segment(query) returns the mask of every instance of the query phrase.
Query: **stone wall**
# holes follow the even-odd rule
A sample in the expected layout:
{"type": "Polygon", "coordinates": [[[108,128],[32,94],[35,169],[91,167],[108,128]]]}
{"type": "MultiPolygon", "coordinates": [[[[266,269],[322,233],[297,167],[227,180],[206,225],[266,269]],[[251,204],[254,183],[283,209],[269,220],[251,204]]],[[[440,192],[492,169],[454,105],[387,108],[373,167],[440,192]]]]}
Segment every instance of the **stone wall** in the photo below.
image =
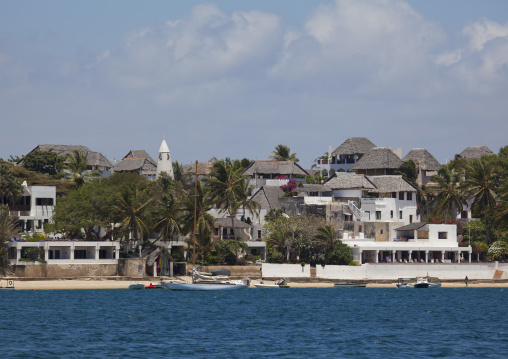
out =
{"type": "MultiPolygon", "coordinates": [[[[210,273],[217,269],[222,269],[222,268],[230,270],[232,278],[239,278],[248,277],[252,279],[257,278],[261,278],[261,264],[256,265],[242,266],[195,266],[200,271],[210,273]]],[[[187,267],[190,271],[192,269],[192,265],[188,265],[187,267]]]]}
{"type": "Polygon", "coordinates": [[[113,264],[73,264],[53,265],[34,263],[28,263],[25,265],[19,265],[13,266],[14,275],[18,277],[43,278],[61,278],[86,277],[117,276],[117,265],[113,264]]]}

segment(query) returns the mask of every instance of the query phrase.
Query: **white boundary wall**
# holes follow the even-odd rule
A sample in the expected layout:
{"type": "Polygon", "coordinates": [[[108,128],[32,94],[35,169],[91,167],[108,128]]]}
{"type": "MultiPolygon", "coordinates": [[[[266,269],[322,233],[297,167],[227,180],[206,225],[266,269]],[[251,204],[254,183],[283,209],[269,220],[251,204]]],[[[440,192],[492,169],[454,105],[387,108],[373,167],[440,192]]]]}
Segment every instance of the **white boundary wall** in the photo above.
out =
{"type": "Polygon", "coordinates": [[[306,264],[303,268],[300,264],[282,264],[262,263],[262,277],[277,278],[310,278],[310,265],[306,264]]]}
{"type": "MultiPolygon", "coordinates": [[[[328,265],[324,267],[316,265],[316,278],[335,280],[395,280],[400,277],[412,277],[430,275],[428,276],[437,277],[443,280],[463,280],[467,275],[470,280],[482,280],[494,279],[494,275],[497,270],[503,271],[502,275],[500,279],[508,279],[508,264],[504,263],[490,262],[492,263],[484,263],[440,264],[399,264],[395,263],[389,264],[365,264],[361,266],[342,266],[328,265]]],[[[276,278],[280,277],[289,278],[310,278],[310,266],[306,264],[303,268],[298,264],[272,264],[264,263],[262,266],[262,277],[276,278]]]]}

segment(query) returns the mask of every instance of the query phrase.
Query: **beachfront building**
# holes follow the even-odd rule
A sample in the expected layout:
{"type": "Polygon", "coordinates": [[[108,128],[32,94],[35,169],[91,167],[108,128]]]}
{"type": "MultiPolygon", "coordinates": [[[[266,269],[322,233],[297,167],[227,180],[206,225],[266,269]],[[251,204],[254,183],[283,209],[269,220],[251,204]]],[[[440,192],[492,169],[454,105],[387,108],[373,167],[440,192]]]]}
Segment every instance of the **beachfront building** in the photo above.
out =
{"type": "Polygon", "coordinates": [[[304,169],[295,161],[274,161],[268,160],[266,161],[256,161],[243,172],[243,174],[250,177],[250,184],[255,186],[257,188],[264,186],[274,186],[279,187],[287,184],[291,178],[297,182],[306,182],[306,177],[309,173],[304,169]]]}
{"type": "Polygon", "coordinates": [[[7,242],[9,263],[13,266],[15,274],[22,277],[60,277],[82,275],[90,275],[92,272],[94,276],[106,275],[116,275],[120,248],[120,242],[102,241],[93,241],[54,239],[35,242],[26,241],[12,238],[10,242],[7,242]]]}
{"type": "Polygon", "coordinates": [[[356,236],[352,237],[347,234],[344,235],[342,241],[352,249],[354,260],[360,263],[435,263],[452,263],[471,262],[472,247],[459,247],[457,239],[457,225],[435,224],[422,223],[418,222],[395,228],[396,235],[393,239],[386,241],[380,241],[373,238],[365,238],[362,236],[356,236]]]}
{"type": "Polygon", "coordinates": [[[419,185],[426,185],[431,182],[432,176],[436,175],[441,165],[435,158],[432,154],[425,149],[418,148],[416,149],[412,149],[403,159],[404,163],[405,161],[412,160],[417,166],[418,172],[418,176],[417,181],[419,185]]]}
{"type": "Polygon", "coordinates": [[[363,155],[376,146],[368,139],[364,137],[350,137],[334,150],[329,149],[327,158],[318,158],[316,161],[316,168],[320,171],[323,176],[330,177],[337,172],[346,172],[363,157],[363,155]]]}
{"type": "Polygon", "coordinates": [[[22,182],[23,194],[21,198],[11,203],[6,203],[9,208],[9,214],[13,217],[17,217],[19,221],[18,224],[21,232],[40,233],[44,231],[43,228],[44,223],[48,223],[53,215],[54,208],[56,201],[56,186],[28,186],[26,182],[22,182]]]}

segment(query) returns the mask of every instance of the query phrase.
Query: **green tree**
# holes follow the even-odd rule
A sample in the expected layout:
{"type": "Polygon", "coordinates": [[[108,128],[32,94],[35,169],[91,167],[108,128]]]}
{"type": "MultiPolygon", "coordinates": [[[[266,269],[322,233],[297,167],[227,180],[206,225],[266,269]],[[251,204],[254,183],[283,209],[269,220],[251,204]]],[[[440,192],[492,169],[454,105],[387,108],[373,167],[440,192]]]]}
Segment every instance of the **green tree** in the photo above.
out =
{"type": "Polygon", "coordinates": [[[64,166],[64,162],[65,158],[52,151],[42,151],[36,150],[24,156],[22,162],[22,166],[28,170],[44,174],[55,175],[64,166]]]}
{"type": "Polygon", "coordinates": [[[243,216],[245,220],[246,211],[249,211],[252,216],[258,216],[261,205],[250,196],[250,195],[255,187],[254,185],[250,185],[248,179],[243,179],[245,180],[238,183],[239,189],[238,187],[238,192],[242,194],[239,200],[239,205],[243,212],[243,216]]]}
{"type": "Polygon", "coordinates": [[[86,172],[88,169],[88,153],[84,153],[74,149],[72,155],[67,156],[68,163],[65,167],[71,171],[71,179],[77,186],[81,186],[85,182],[86,178],[91,176],[90,174],[87,176],[86,172]]]}
{"type": "Polygon", "coordinates": [[[460,187],[460,183],[461,175],[448,166],[443,166],[438,170],[438,174],[432,177],[432,181],[436,183],[436,187],[431,190],[437,193],[434,201],[436,204],[433,213],[434,215],[445,214],[445,225],[449,216],[462,208],[464,201],[460,187]]]}
{"type": "Polygon", "coordinates": [[[492,256],[494,260],[500,260],[504,259],[504,257],[508,255],[508,243],[507,243],[503,241],[496,241],[490,246],[488,250],[487,255],[492,256]]]}
{"type": "Polygon", "coordinates": [[[6,269],[9,267],[8,250],[6,243],[11,238],[15,237],[19,230],[17,220],[17,218],[12,217],[9,215],[9,211],[6,206],[0,205],[0,273],[5,274],[6,269]]]}
{"type": "Polygon", "coordinates": [[[82,231],[86,240],[97,240],[100,236],[100,228],[105,227],[114,221],[111,215],[111,203],[113,200],[113,189],[100,182],[90,182],[74,189],[68,195],[57,200],[55,206],[52,224],[45,224],[45,232],[61,233],[68,238],[77,236],[82,239],[82,231]]]}
{"type": "MultiPolygon", "coordinates": [[[[203,185],[201,181],[197,181],[191,191],[185,195],[182,206],[183,210],[182,223],[182,232],[186,235],[196,236],[196,249],[200,248],[207,251],[209,247],[206,243],[210,242],[211,233],[211,229],[214,228],[215,218],[209,211],[213,208],[213,203],[210,191],[208,187],[203,185]]],[[[192,238],[189,244],[189,253],[191,248],[192,238]]],[[[204,253],[202,257],[206,257],[204,253]]]]}
{"type": "MultiPolygon", "coordinates": [[[[245,195],[245,192],[243,192],[245,177],[241,174],[242,168],[236,168],[230,163],[224,160],[215,162],[211,174],[209,185],[211,189],[212,197],[216,203],[219,213],[226,213],[231,220],[233,235],[236,244],[237,241],[234,220],[234,219],[241,204],[242,199],[245,195]]],[[[238,253],[236,250],[237,259],[238,261],[238,253]]],[[[237,245],[235,245],[235,249],[237,249],[237,245]]]]}
{"type": "Polygon", "coordinates": [[[479,159],[471,161],[466,168],[465,181],[463,186],[467,197],[473,199],[472,209],[479,209],[483,212],[486,237],[486,243],[489,244],[488,229],[488,221],[487,217],[488,211],[496,205],[495,194],[497,175],[495,171],[495,166],[489,161],[483,157],[479,159]]]}
{"type": "Polygon", "coordinates": [[[145,215],[148,205],[152,202],[152,198],[149,198],[148,194],[139,187],[141,186],[131,183],[121,187],[114,197],[113,208],[117,221],[121,223],[121,233],[123,237],[128,235],[129,239],[134,238],[137,242],[140,234],[148,234],[148,229],[145,220],[145,215]]]}
{"type": "Polygon", "coordinates": [[[296,153],[291,153],[290,147],[286,145],[280,144],[276,146],[274,151],[272,151],[272,155],[268,157],[270,158],[277,161],[292,161],[297,162],[300,160],[296,157],[296,153]]]}
{"type": "Polygon", "coordinates": [[[167,191],[155,205],[155,210],[152,216],[156,218],[156,222],[152,230],[159,233],[159,239],[166,241],[173,240],[174,237],[180,233],[181,213],[181,206],[170,191],[167,191]]]}
{"type": "Polygon", "coordinates": [[[3,163],[0,163],[0,204],[4,198],[11,203],[15,200],[20,198],[23,194],[23,189],[21,183],[17,181],[13,173],[10,169],[9,166],[3,163]]]}

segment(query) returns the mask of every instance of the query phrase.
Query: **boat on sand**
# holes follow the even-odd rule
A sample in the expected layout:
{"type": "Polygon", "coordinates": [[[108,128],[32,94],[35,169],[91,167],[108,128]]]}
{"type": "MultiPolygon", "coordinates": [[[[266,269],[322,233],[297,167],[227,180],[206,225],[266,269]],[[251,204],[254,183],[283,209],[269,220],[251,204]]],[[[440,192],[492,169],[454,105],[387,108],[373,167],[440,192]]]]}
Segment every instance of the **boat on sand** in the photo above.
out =
{"type": "Polygon", "coordinates": [[[336,283],[334,284],[334,288],[355,288],[366,287],[368,283],[366,282],[354,282],[350,283],[336,283]]]}

